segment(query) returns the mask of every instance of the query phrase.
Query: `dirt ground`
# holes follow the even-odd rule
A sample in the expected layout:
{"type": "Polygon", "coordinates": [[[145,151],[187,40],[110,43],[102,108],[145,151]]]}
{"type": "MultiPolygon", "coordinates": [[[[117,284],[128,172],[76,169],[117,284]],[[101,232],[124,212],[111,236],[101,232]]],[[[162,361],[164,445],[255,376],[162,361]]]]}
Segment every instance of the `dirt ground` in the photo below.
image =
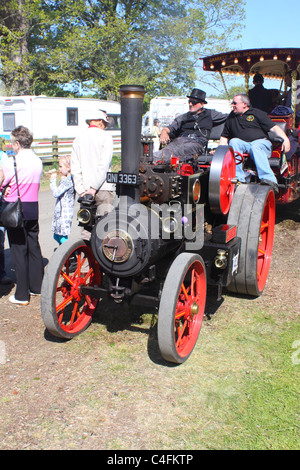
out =
{"type": "MultiPolygon", "coordinates": [[[[155,428],[161,425],[160,409],[161,403],[160,389],[164,394],[164,400],[170,428],[177,411],[170,392],[173,384],[172,368],[166,367],[158,352],[152,325],[148,323],[138,322],[125,307],[121,307],[123,318],[121,323],[113,323],[120,313],[120,307],[113,305],[103,305],[94,322],[86,332],[71,341],[61,341],[50,337],[45,330],[41,316],[39,298],[33,298],[27,307],[12,306],[7,299],[14,288],[1,286],[0,294],[0,449],[100,449],[125,448],[127,441],[130,449],[147,449],[152,438],[157,446],[168,445],[155,436],[155,428]],[[168,414],[168,407],[175,409],[168,414]],[[153,413],[154,405],[159,412],[153,413]],[[134,374],[139,378],[134,382],[134,374]],[[105,319],[106,313],[111,320],[105,319]]],[[[299,314],[300,201],[287,206],[278,206],[273,255],[268,284],[264,297],[264,302],[282,305],[299,314]]],[[[225,301],[215,313],[213,320],[223,312],[225,301]]]]}

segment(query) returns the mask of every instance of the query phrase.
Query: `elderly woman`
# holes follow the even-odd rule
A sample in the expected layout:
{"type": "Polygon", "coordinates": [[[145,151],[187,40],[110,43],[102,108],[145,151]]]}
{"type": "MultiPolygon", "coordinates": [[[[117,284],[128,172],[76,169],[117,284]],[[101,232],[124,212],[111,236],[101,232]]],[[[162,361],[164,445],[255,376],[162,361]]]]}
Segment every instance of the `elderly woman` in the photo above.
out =
{"type": "MultiPolygon", "coordinates": [[[[12,131],[11,136],[12,149],[16,155],[16,159],[18,182],[20,197],[22,202],[24,225],[22,228],[7,229],[7,233],[10,246],[11,259],[15,269],[16,277],[16,285],[15,294],[9,297],[9,301],[15,304],[22,305],[28,305],[30,299],[30,295],[40,295],[43,273],[43,262],[38,238],[39,234],[38,215],[38,194],[42,172],[42,164],[40,158],[30,149],[33,139],[32,135],[28,129],[23,126],[19,126],[12,131]]],[[[17,200],[17,187],[15,175],[13,158],[8,158],[0,171],[0,186],[4,186],[9,185],[10,189],[5,198],[8,202],[13,202],[17,200]]]]}

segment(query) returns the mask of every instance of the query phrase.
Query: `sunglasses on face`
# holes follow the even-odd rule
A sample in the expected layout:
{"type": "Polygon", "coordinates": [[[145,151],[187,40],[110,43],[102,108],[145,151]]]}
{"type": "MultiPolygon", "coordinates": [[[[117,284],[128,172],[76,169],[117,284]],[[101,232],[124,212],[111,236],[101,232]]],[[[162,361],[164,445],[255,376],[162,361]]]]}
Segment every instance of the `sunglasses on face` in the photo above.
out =
{"type": "Polygon", "coordinates": [[[197,105],[195,104],[201,103],[201,101],[193,99],[189,99],[189,101],[187,101],[193,105],[197,105]]]}

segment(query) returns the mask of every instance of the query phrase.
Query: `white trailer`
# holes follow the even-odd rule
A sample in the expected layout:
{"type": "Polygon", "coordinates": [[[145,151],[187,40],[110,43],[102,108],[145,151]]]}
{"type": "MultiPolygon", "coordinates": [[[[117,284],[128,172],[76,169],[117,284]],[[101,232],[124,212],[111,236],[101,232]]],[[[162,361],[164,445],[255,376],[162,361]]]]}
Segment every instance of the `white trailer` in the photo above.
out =
{"type": "Polygon", "coordinates": [[[161,128],[168,125],[173,121],[176,116],[184,113],[188,111],[188,98],[184,97],[174,96],[169,97],[163,96],[152,98],[150,102],[149,112],[144,115],[143,120],[143,134],[151,134],[151,133],[155,118],[159,120],[159,125],[161,128]]]}
{"type": "Polygon", "coordinates": [[[112,134],[114,143],[114,153],[120,153],[121,143],[120,114],[120,102],[83,98],[69,98],[57,97],[35,96],[23,95],[25,96],[0,96],[0,136],[6,139],[10,139],[10,133],[16,126],[23,125],[31,130],[35,139],[34,146],[42,147],[42,139],[50,139],[54,136],[58,136],[58,141],[61,139],[69,139],[70,147],[75,137],[79,134],[81,130],[87,127],[85,120],[92,117],[92,111],[102,110],[106,111],[110,122],[106,130],[112,134]]]}
{"type": "MultiPolygon", "coordinates": [[[[155,119],[159,119],[159,123],[160,127],[168,126],[178,115],[185,113],[189,110],[188,99],[187,97],[178,97],[180,96],[166,97],[162,96],[153,98],[150,102],[150,107],[148,112],[143,116],[143,134],[151,134],[152,127],[155,119]]],[[[213,98],[207,98],[205,108],[214,109],[228,115],[232,111],[228,100],[213,98]]]]}

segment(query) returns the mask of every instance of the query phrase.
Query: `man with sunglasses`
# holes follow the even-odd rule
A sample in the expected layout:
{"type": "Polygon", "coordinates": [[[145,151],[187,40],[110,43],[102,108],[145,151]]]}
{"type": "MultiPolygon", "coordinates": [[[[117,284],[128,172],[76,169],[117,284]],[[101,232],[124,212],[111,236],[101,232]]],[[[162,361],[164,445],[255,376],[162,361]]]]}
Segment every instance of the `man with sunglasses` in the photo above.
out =
{"type": "MultiPolygon", "coordinates": [[[[280,127],[274,123],[264,111],[251,107],[249,97],[245,94],[241,93],[234,96],[232,103],[233,110],[229,115],[224,126],[219,145],[225,145],[229,144],[235,151],[241,154],[248,153],[255,164],[260,183],[271,186],[277,193],[278,189],[277,180],[269,164],[268,158],[272,155],[272,144],[268,137],[268,132],[273,132],[277,136],[283,139],[283,151],[288,152],[290,148],[290,143],[288,137],[280,127]]],[[[239,182],[245,182],[245,176],[242,165],[236,165],[236,176],[239,182]]]]}
{"type": "Polygon", "coordinates": [[[224,123],[228,115],[215,110],[205,109],[203,105],[207,104],[206,97],[206,93],[202,90],[194,88],[191,93],[187,98],[189,98],[189,111],[179,116],[169,125],[163,128],[160,137],[160,141],[165,147],[153,153],[153,158],[154,162],[160,161],[169,162],[172,156],[178,157],[182,161],[188,161],[196,156],[201,155],[209,139],[212,127],[224,123]]]}

